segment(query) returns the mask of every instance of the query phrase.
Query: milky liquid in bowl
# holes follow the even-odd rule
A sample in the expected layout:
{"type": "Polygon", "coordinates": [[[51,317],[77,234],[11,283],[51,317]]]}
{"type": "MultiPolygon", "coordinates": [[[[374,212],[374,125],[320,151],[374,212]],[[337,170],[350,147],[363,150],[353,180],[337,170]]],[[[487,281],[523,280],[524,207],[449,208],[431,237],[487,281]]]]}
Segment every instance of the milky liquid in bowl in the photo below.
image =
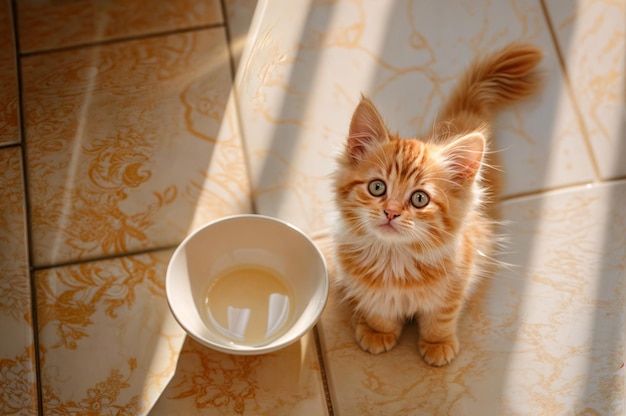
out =
{"type": "Polygon", "coordinates": [[[283,334],[289,327],[293,318],[294,304],[294,296],[287,279],[271,268],[254,264],[243,264],[226,269],[213,278],[206,291],[204,302],[208,324],[231,343],[246,346],[259,346],[270,342],[283,334]]]}
{"type": "Polygon", "coordinates": [[[188,235],[172,255],[166,275],[166,295],[172,314],[189,335],[200,343],[221,352],[240,355],[256,355],[275,351],[296,341],[312,328],[320,317],[328,296],[329,282],[325,259],[312,240],[293,226],[278,219],[252,214],[244,214],[219,219],[209,223],[188,235]]]}

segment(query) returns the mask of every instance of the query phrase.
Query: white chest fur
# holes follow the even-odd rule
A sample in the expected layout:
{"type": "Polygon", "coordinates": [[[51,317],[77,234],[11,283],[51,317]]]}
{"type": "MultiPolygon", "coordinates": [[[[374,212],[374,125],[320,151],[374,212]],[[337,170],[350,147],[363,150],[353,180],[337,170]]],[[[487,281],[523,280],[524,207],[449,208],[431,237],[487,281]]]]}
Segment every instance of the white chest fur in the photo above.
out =
{"type": "Polygon", "coordinates": [[[444,261],[454,255],[456,243],[423,253],[413,252],[409,246],[384,242],[360,241],[351,240],[350,242],[339,242],[340,250],[349,250],[361,269],[367,270],[368,278],[364,280],[363,276],[353,276],[350,271],[354,268],[343,267],[341,260],[338,282],[346,294],[355,304],[357,312],[389,318],[404,319],[419,313],[434,310],[441,306],[445,299],[449,279],[453,278],[454,270],[445,270],[454,262],[444,261]],[[437,269],[438,280],[426,279],[425,273],[430,272],[429,268],[437,269]],[[372,280],[376,280],[376,284],[371,284],[372,280]]]}

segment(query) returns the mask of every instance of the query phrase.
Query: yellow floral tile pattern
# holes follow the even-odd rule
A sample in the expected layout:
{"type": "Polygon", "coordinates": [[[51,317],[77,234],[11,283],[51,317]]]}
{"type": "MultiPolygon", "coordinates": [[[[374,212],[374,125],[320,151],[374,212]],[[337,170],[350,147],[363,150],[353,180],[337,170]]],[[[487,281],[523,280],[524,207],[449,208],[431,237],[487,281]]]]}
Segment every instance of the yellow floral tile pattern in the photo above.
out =
{"type": "MultiPolygon", "coordinates": [[[[513,266],[501,270],[484,284],[479,293],[467,306],[459,324],[461,352],[451,364],[442,368],[427,367],[417,352],[418,329],[415,323],[407,325],[398,345],[389,352],[376,356],[361,351],[356,343],[350,321],[350,312],[333,291],[320,323],[322,343],[329,383],[337,415],[375,414],[476,415],[623,414],[625,396],[624,352],[626,348],[626,323],[624,319],[624,305],[626,301],[625,257],[626,237],[626,182],[574,188],[567,191],[508,201],[503,208],[504,219],[511,224],[506,231],[512,241],[500,259],[513,266]]],[[[329,240],[321,240],[320,245],[330,246],[329,240]]]]}
{"type": "Polygon", "coordinates": [[[171,251],[159,252],[36,271],[35,278],[37,283],[39,340],[44,413],[48,415],[89,414],[116,414],[133,415],[146,414],[168,382],[174,371],[179,352],[184,340],[184,333],[171,315],[165,297],[164,278],[171,251]]]}
{"type": "Polygon", "coordinates": [[[591,144],[601,176],[606,179],[626,177],[626,165],[622,162],[626,156],[626,147],[624,139],[626,132],[626,45],[626,0],[589,0],[571,1],[549,0],[545,2],[553,22],[557,39],[565,60],[573,94],[577,101],[583,122],[591,144]]]}
{"type": "Polygon", "coordinates": [[[201,220],[250,211],[249,189],[234,107],[230,99],[230,69],[223,29],[209,29],[154,38],[34,55],[23,58],[24,104],[32,218],[34,265],[44,266],[175,245],[201,220]]]}
{"type": "Polygon", "coordinates": [[[20,139],[19,133],[18,110],[18,91],[16,58],[12,12],[10,0],[3,0],[0,5],[0,39],[4,40],[0,43],[0,91],[3,91],[0,95],[0,144],[18,143],[20,139]]]}
{"type": "Polygon", "coordinates": [[[22,53],[86,44],[113,39],[125,38],[221,23],[222,19],[221,9],[219,0],[177,0],[156,2],[147,0],[87,0],[69,1],[41,0],[21,0],[16,2],[20,32],[19,36],[22,53]]]}
{"type": "Polygon", "coordinates": [[[14,147],[0,149],[0,327],[3,335],[0,339],[0,415],[37,415],[36,381],[34,347],[31,306],[30,277],[28,268],[25,211],[24,200],[24,185],[22,179],[22,165],[20,148],[14,147]]]}
{"type": "Polygon", "coordinates": [[[181,352],[176,373],[151,412],[151,416],[164,416],[202,414],[207,415],[281,415],[322,416],[328,413],[313,332],[309,332],[300,340],[282,350],[261,356],[237,356],[220,353],[209,349],[188,338],[185,343],[181,352]]]}

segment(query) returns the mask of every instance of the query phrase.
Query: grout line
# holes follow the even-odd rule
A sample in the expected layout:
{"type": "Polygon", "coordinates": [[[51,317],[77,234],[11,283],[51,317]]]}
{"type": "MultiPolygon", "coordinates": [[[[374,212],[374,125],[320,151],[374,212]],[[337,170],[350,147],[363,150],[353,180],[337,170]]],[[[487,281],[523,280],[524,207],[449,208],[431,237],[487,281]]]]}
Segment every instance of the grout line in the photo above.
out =
{"type": "Polygon", "coordinates": [[[21,142],[17,141],[19,142],[14,142],[0,143],[0,150],[7,148],[10,148],[21,147],[21,142]]]}
{"type": "Polygon", "coordinates": [[[245,133],[240,109],[239,100],[235,83],[237,74],[237,69],[235,63],[232,47],[232,40],[230,34],[230,23],[226,11],[226,0],[220,0],[222,13],[222,19],[224,22],[224,26],[228,52],[230,60],[231,76],[231,94],[234,104],[237,127],[239,134],[239,140],[246,169],[245,169],[247,176],[249,189],[249,193],[248,197],[251,209],[253,213],[258,213],[256,202],[255,193],[250,160],[250,156],[246,146],[245,133]]]}
{"type": "Polygon", "coordinates": [[[201,31],[205,30],[223,28],[225,23],[213,23],[215,24],[210,24],[167,31],[143,34],[131,36],[108,39],[82,43],[67,46],[55,47],[49,49],[45,49],[22,52],[18,51],[20,57],[25,57],[36,56],[51,53],[68,51],[92,47],[106,46],[108,45],[140,40],[151,39],[174,35],[201,31]]]}
{"type": "Polygon", "coordinates": [[[224,23],[224,30],[229,56],[230,67],[231,79],[231,83],[233,86],[236,74],[236,68],[232,48],[232,42],[229,23],[227,14],[227,10],[225,2],[227,0],[220,0],[221,11],[222,15],[222,20],[224,23]]]}
{"type": "Polygon", "coordinates": [[[529,197],[537,196],[549,194],[554,192],[571,190],[588,185],[608,185],[626,180],[626,175],[606,179],[602,179],[586,182],[582,182],[540,189],[540,190],[524,192],[508,195],[497,200],[497,203],[513,201],[529,197]]]}
{"type": "Polygon", "coordinates": [[[327,376],[326,368],[324,359],[323,354],[319,332],[320,331],[318,325],[315,325],[313,329],[315,342],[316,346],[316,350],[318,358],[323,385],[324,394],[328,412],[328,416],[334,416],[334,410],[332,402],[332,398],[328,381],[327,376]]]}
{"type": "Polygon", "coordinates": [[[236,87],[233,80],[233,84],[231,93],[234,104],[237,122],[237,126],[239,133],[239,141],[241,145],[241,150],[243,154],[243,161],[245,165],[246,177],[247,177],[249,190],[248,195],[250,206],[253,213],[259,213],[256,201],[257,192],[256,191],[255,181],[253,179],[251,160],[251,156],[247,146],[247,141],[245,135],[244,124],[241,115],[239,100],[236,87]]]}
{"type": "Polygon", "coordinates": [[[29,195],[29,187],[27,163],[27,155],[24,114],[22,94],[23,88],[22,79],[19,37],[18,21],[16,0],[12,0],[10,5],[13,22],[13,44],[15,49],[16,79],[18,91],[18,122],[20,138],[19,145],[21,152],[21,159],[23,188],[24,194],[23,198],[24,204],[24,215],[26,234],[27,256],[31,309],[31,314],[33,341],[33,347],[35,378],[36,385],[37,415],[44,416],[43,403],[43,393],[41,369],[41,361],[39,343],[39,331],[37,301],[36,284],[33,265],[32,229],[31,220],[31,209],[29,195]]]}
{"type": "Polygon", "coordinates": [[[579,107],[572,85],[567,68],[565,59],[558,40],[549,12],[544,0],[540,0],[539,2],[552,40],[563,76],[565,87],[572,104],[572,106],[576,115],[577,123],[582,134],[584,144],[592,166],[596,179],[600,179],[601,175],[598,163],[589,137],[589,133],[582,117],[582,112],[579,107]]]}
{"type": "Polygon", "coordinates": [[[158,247],[141,250],[133,251],[102,256],[58,263],[49,265],[37,266],[32,267],[32,271],[40,271],[53,269],[57,268],[73,266],[88,263],[117,259],[132,256],[136,256],[154,253],[162,251],[173,250],[178,247],[178,243],[170,246],[158,247]]]}
{"type": "Polygon", "coordinates": [[[595,181],[591,182],[584,182],[576,183],[565,185],[543,188],[539,190],[523,192],[508,195],[499,199],[498,202],[503,202],[514,201],[519,199],[523,199],[529,197],[544,195],[550,193],[560,191],[564,191],[570,189],[574,189],[578,187],[583,186],[590,184],[602,183],[604,181],[595,181]]]}
{"type": "Polygon", "coordinates": [[[626,180],[626,175],[620,175],[622,176],[617,176],[612,178],[601,181],[601,183],[610,183],[608,184],[615,182],[622,181],[626,180]]]}
{"type": "Polygon", "coordinates": [[[538,196],[557,191],[562,191],[566,190],[571,189],[593,183],[600,183],[598,182],[581,182],[565,185],[557,186],[531,191],[515,193],[510,195],[505,196],[499,199],[498,202],[503,202],[514,201],[519,199],[523,199],[529,197],[538,196]]]}

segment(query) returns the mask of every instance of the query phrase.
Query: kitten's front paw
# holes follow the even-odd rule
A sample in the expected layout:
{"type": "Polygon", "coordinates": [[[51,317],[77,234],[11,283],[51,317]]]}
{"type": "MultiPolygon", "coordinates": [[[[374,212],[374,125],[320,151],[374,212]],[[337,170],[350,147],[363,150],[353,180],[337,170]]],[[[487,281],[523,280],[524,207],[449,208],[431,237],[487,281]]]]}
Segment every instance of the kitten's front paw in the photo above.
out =
{"type": "Polygon", "coordinates": [[[374,330],[366,324],[362,323],[359,323],[356,328],[356,336],[359,346],[365,351],[375,354],[379,354],[388,351],[396,345],[398,338],[400,334],[399,331],[393,332],[378,332],[374,330]]]}
{"type": "Polygon", "coordinates": [[[455,338],[449,340],[438,342],[430,342],[422,340],[419,341],[419,347],[420,353],[427,364],[434,366],[443,366],[449,364],[454,358],[458,352],[459,346],[457,339],[455,338]]]}

